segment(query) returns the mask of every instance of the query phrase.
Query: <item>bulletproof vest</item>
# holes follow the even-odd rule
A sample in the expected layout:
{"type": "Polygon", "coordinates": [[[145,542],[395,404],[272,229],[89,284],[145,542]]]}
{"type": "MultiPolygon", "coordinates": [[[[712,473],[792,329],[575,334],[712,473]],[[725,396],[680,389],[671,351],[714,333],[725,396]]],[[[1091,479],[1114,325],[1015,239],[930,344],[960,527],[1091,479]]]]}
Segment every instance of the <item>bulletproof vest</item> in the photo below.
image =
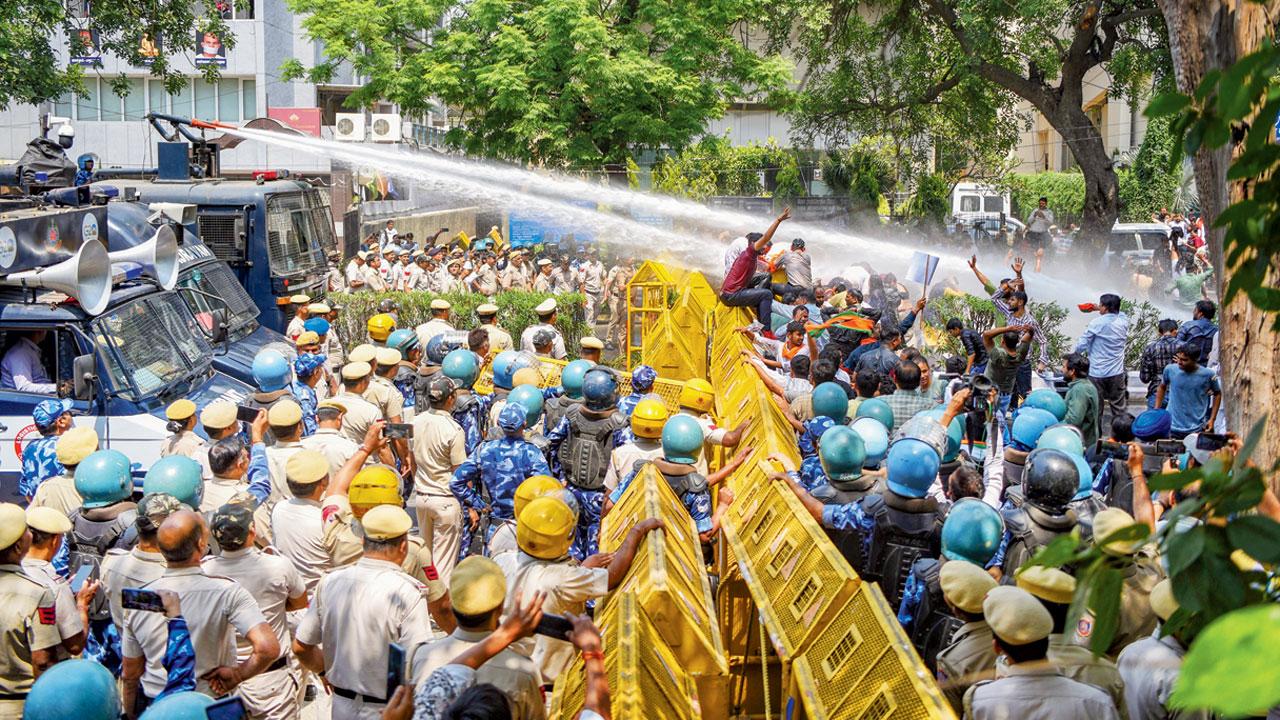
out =
{"type": "MultiPolygon", "coordinates": [[[[1092,540],[1093,519],[1096,514],[1109,507],[1103,496],[1096,492],[1092,492],[1087,496],[1078,500],[1072,500],[1069,504],[1069,508],[1076,514],[1077,522],[1081,529],[1081,537],[1086,540],[1092,540]]],[[[1130,495],[1133,489],[1130,484],[1130,495]]]]}
{"type": "Polygon", "coordinates": [[[416,369],[401,365],[398,368],[393,380],[393,384],[401,393],[404,398],[404,407],[416,407],[416,383],[418,376],[416,369]]]}
{"type": "Polygon", "coordinates": [[[879,486],[873,477],[864,476],[852,481],[838,481],[830,479],[825,483],[821,484],[812,491],[811,495],[826,505],[837,505],[853,503],[876,491],[879,486]]]}
{"type": "MultiPolygon", "coordinates": [[[[96,521],[83,516],[83,509],[77,509],[71,513],[72,530],[67,534],[69,561],[69,572],[72,577],[85,564],[94,568],[94,575],[99,576],[103,559],[110,549],[130,550],[137,543],[138,535],[136,524],[137,509],[128,509],[111,519],[96,521]]],[[[94,596],[88,614],[90,619],[101,621],[111,619],[107,592],[99,592],[94,596]]]]}
{"type": "Polygon", "coordinates": [[[962,621],[951,615],[944,598],[940,584],[940,574],[941,562],[934,560],[928,560],[916,564],[918,578],[924,582],[926,589],[916,611],[911,636],[912,642],[931,671],[936,672],[936,658],[938,653],[950,644],[951,638],[958,629],[963,625],[962,621]]]}
{"type": "Polygon", "coordinates": [[[569,409],[566,416],[569,421],[568,434],[559,446],[557,456],[567,483],[585,490],[599,490],[603,487],[611,453],[611,438],[612,434],[626,425],[626,420],[620,413],[614,412],[604,417],[587,416],[580,405],[569,409]]]}
{"type": "MultiPolygon", "coordinates": [[[[678,498],[683,498],[684,494],[704,492],[708,489],[708,481],[706,477],[696,471],[682,475],[670,474],[659,469],[660,472],[678,498]]],[[[633,466],[634,472],[638,474],[646,464],[651,464],[651,460],[638,460],[633,466]]]]}
{"type": "Polygon", "coordinates": [[[868,573],[878,581],[891,607],[897,608],[900,604],[903,588],[914,563],[922,557],[937,557],[940,550],[940,512],[936,500],[931,497],[916,499],[903,497],[891,491],[870,496],[863,500],[863,509],[873,518],[875,526],[871,550],[866,562],[868,573]]]}
{"type": "Polygon", "coordinates": [[[572,407],[583,405],[582,399],[572,399],[563,395],[548,399],[544,404],[544,415],[545,427],[549,431],[555,428],[572,407]]]}
{"type": "MultiPolygon", "coordinates": [[[[1001,510],[1007,531],[1011,536],[1002,566],[1005,584],[1012,584],[1014,580],[1014,572],[1039,550],[1057,537],[1069,533],[1076,524],[1075,514],[1070,510],[1066,510],[1060,515],[1050,514],[1034,506],[1025,504],[1017,508],[1001,510]]],[[[1068,568],[1063,569],[1070,572],[1068,568]]]]}
{"type": "Polygon", "coordinates": [[[1005,493],[1012,487],[1021,485],[1027,453],[1010,448],[1006,448],[1004,453],[1003,470],[1003,486],[1005,493]]]}

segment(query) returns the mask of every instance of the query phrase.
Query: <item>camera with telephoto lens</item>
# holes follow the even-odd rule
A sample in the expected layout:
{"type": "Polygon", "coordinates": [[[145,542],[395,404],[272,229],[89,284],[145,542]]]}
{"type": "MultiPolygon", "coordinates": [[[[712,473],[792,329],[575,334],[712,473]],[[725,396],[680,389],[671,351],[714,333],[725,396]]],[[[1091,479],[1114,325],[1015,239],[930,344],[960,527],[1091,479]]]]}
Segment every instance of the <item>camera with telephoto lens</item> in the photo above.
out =
{"type": "Polygon", "coordinates": [[[964,411],[972,413],[985,413],[989,405],[989,393],[994,387],[992,380],[984,375],[975,373],[967,377],[966,387],[970,390],[970,394],[966,401],[964,411]]]}

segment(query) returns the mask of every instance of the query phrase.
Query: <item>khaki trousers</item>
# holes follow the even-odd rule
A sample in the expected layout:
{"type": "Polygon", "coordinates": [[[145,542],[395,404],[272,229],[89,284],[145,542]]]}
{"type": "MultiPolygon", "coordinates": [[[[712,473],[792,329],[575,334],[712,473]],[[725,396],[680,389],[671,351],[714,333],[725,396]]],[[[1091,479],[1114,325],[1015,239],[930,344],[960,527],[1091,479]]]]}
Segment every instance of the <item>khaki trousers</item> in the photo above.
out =
{"type": "Polygon", "coordinates": [[[462,517],[462,508],[457,499],[451,496],[415,495],[414,502],[420,537],[432,550],[432,556],[441,581],[447,586],[453,569],[457,563],[461,545],[462,517]]]}

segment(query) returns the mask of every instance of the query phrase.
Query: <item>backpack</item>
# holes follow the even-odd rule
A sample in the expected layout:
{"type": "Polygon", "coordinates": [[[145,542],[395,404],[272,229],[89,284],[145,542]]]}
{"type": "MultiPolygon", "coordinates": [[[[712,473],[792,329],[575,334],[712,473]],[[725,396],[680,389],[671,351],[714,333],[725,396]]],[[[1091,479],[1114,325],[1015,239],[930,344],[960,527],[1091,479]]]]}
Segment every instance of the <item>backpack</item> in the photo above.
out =
{"type": "MultiPolygon", "coordinates": [[[[101,566],[107,551],[115,548],[130,549],[137,543],[136,510],[131,509],[108,521],[95,521],[85,518],[79,509],[71,514],[72,529],[67,536],[69,559],[69,572],[72,577],[86,564],[94,568],[93,576],[101,577],[101,566]]],[[[88,614],[90,621],[103,621],[111,618],[107,592],[100,592],[94,595],[88,614]]]]}
{"type": "Polygon", "coordinates": [[[559,445],[557,457],[566,481],[570,484],[584,490],[599,490],[603,488],[612,450],[612,434],[626,425],[626,421],[617,411],[604,418],[589,418],[584,416],[581,405],[568,411],[569,431],[567,437],[559,445]]]}

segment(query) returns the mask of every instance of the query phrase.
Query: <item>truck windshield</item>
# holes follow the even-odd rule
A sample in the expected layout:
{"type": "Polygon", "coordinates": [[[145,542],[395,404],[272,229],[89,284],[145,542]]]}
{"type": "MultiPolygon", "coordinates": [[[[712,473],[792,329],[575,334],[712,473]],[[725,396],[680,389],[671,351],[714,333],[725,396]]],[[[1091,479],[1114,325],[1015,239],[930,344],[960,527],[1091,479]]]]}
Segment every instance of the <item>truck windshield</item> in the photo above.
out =
{"type": "Polygon", "coordinates": [[[207,296],[211,295],[225,302],[228,310],[227,329],[234,340],[243,328],[250,327],[250,333],[259,311],[250,297],[236,279],[229,267],[220,261],[211,261],[182,271],[179,277],[177,289],[207,337],[212,327],[211,317],[213,311],[222,309],[222,305],[207,296]],[[208,295],[202,295],[189,289],[197,290],[208,295]]]}
{"type": "Polygon", "coordinates": [[[332,223],[324,224],[322,219],[328,217],[328,209],[321,204],[317,212],[318,194],[313,190],[305,192],[290,192],[273,194],[267,199],[268,253],[271,272],[276,275],[287,276],[322,272],[325,267],[324,248],[332,243],[332,223]]]}
{"type": "Polygon", "coordinates": [[[113,309],[94,320],[92,326],[99,344],[103,345],[109,360],[106,364],[112,377],[114,387],[124,395],[135,401],[166,389],[208,368],[213,351],[198,328],[190,312],[175,293],[157,293],[113,309]]]}

